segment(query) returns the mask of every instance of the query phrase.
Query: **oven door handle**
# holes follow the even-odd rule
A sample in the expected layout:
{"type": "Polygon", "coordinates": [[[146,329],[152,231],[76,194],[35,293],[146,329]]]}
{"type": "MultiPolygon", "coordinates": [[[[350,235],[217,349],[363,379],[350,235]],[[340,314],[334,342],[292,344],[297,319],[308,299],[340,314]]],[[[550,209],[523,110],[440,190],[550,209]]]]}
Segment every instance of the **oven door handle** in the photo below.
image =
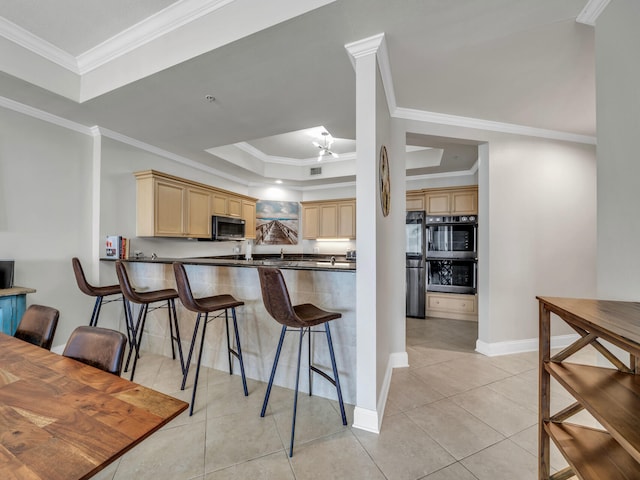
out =
{"type": "Polygon", "coordinates": [[[477,252],[477,225],[474,225],[473,232],[473,251],[476,252],[477,252]]]}
{"type": "Polygon", "coordinates": [[[474,262],[473,267],[473,287],[476,292],[477,290],[477,262],[474,262]]]}

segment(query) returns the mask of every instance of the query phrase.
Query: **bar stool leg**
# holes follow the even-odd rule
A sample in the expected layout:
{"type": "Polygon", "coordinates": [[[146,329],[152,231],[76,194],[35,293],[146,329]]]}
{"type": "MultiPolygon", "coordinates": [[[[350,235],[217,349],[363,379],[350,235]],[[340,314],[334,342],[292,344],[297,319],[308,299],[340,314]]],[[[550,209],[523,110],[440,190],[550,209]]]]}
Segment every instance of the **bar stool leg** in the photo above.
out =
{"type": "MultiPolygon", "coordinates": [[[[200,322],[202,314],[200,311],[197,315],[193,334],[189,352],[186,364],[183,373],[183,379],[181,387],[181,390],[184,390],[187,378],[195,343],[200,322]]],[[[208,319],[208,314],[205,314],[205,325],[208,319]]]]}
{"type": "Polygon", "coordinates": [[[264,418],[271,390],[277,367],[278,362],[282,347],[284,338],[287,331],[287,327],[283,325],[280,337],[276,352],[268,385],[263,403],[263,406],[260,415],[260,416],[264,418]]]}
{"type": "Polygon", "coordinates": [[[89,326],[97,326],[97,321],[102,303],[102,296],[97,296],[96,299],[89,326]]]}
{"type": "Polygon", "coordinates": [[[131,376],[129,381],[133,381],[135,371],[139,357],[139,349],[141,345],[141,340],[143,335],[144,327],[146,323],[147,314],[148,308],[148,304],[144,304],[139,313],[138,319],[134,333],[134,336],[137,336],[137,346],[136,353],[134,357],[131,376]]]}
{"type": "Polygon", "coordinates": [[[193,415],[193,411],[198,381],[202,355],[204,342],[208,320],[208,314],[205,314],[205,320],[203,324],[202,335],[201,337],[200,348],[198,355],[197,368],[195,377],[193,390],[189,416],[193,415]]]}
{"type": "Polygon", "coordinates": [[[341,414],[343,425],[347,425],[347,421],[344,407],[337,366],[336,365],[335,356],[332,341],[329,325],[329,321],[325,323],[325,328],[328,344],[332,366],[334,377],[335,384],[337,391],[338,398],[341,414]]]}
{"type": "Polygon", "coordinates": [[[172,313],[171,304],[171,299],[167,300],[167,308],[169,320],[170,334],[171,343],[172,351],[172,359],[176,359],[175,352],[175,347],[174,342],[175,338],[174,334],[173,325],[172,313]]]}
{"type": "Polygon", "coordinates": [[[313,363],[312,362],[312,340],[311,329],[309,329],[308,342],[308,378],[309,396],[312,396],[312,390],[313,382],[312,371],[313,373],[312,367],[313,363]]]}
{"type": "MultiPolygon", "coordinates": [[[[241,374],[243,385],[244,395],[248,397],[248,392],[245,374],[243,359],[240,340],[238,329],[235,307],[232,307],[232,316],[234,328],[236,343],[236,347],[237,351],[235,353],[239,361],[241,370],[241,374]]],[[[227,328],[227,339],[228,337],[228,326],[227,328]]],[[[234,353],[233,351],[228,353],[234,353]]]]}
{"type": "Polygon", "coordinates": [[[227,352],[228,356],[229,372],[231,376],[233,373],[233,367],[231,355],[232,355],[232,351],[230,345],[229,331],[228,316],[228,311],[229,310],[225,309],[225,326],[226,332],[227,352]]]}
{"type": "Polygon", "coordinates": [[[172,336],[172,347],[174,339],[177,344],[180,363],[181,365],[181,370],[184,376],[185,371],[185,367],[182,347],[178,321],[176,309],[175,304],[175,299],[170,299],[171,307],[173,314],[173,319],[175,326],[175,340],[172,336]]]}
{"type": "Polygon", "coordinates": [[[305,328],[300,328],[300,335],[298,353],[297,367],[296,380],[294,401],[291,432],[290,447],[289,457],[292,457],[295,434],[295,428],[297,409],[299,382],[300,370],[302,347],[305,328]]]}

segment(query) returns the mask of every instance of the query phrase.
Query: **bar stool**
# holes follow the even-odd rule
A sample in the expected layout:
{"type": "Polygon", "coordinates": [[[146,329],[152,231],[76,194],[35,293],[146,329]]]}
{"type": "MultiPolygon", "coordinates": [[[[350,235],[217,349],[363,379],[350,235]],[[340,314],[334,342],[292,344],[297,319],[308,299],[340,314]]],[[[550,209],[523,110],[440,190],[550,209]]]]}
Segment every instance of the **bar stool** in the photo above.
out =
{"type": "Polygon", "coordinates": [[[124,300],[123,295],[119,298],[104,300],[104,297],[107,297],[115,295],[122,295],[120,284],[104,286],[96,286],[92,285],[87,281],[81,264],[78,257],[72,258],[72,263],[75,276],[79,289],[85,294],[96,298],[93,311],[89,325],[92,326],[97,326],[99,316],[102,305],[116,301],[124,300]]]}
{"type": "Polygon", "coordinates": [[[329,321],[342,317],[340,313],[325,311],[309,303],[292,306],[286,284],[280,270],[275,268],[258,267],[260,281],[264,306],[269,314],[277,321],[283,325],[263,405],[260,416],[264,417],[285,335],[287,331],[299,331],[300,335],[299,341],[295,393],[294,399],[289,456],[292,456],[293,450],[295,430],[302,345],[305,333],[309,335],[309,395],[312,394],[311,384],[312,372],[317,373],[336,387],[343,426],[347,424],[338,373],[329,325],[329,321]],[[311,333],[326,333],[333,373],[333,378],[312,364],[311,341],[311,333]],[[324,324],[324,330],[311,330],[313,326],[324,324]]]}
{"type": "MultiPolygon", "coordinates": [[[[174,342],[177,344],[181,369],[184,375],[185,369],[175,306],[175,299],[179,297],[176,289],[166,289],[144,292],[139,292],[134,289],[131,283],[126,269],[122,261],[118,260],[115,262],[116,267],[116,271],[124,298],[129,302],[141,305],[136,323],[134,325],[132,313],[129,307],[125,309],[125,315],[127,319],[127,327],[130,331],[131,347],[129,350],[125,366],[125,372],[128,368],[132,353],[135,352],[131,375],[131,380],[133,380],[136,366],[139,355],[139,349],[150,304],[167,301],[166,306],[168,313],[170,330],[172,353],[172,358],[176,359],[174,342]]],[[[151,307],[151,311],[160,308],[164,308],[164,306],[151,307]]]]}
{"type": "Polygon", "coordinates": [[[181,389],[184,390],[193,351],[201,318],[204,313],[204,319],[198,356],[196,373],[189,415],[192,416],[195,399],[207,323],[222,316],[224,311],[229,369],[230,375],[234,374],[231,355],[235,356],[239,361],[244,392],[244,396],[248,396],[240,339],[238,331],[235,307],[244,305],[243,301],[236,300],[232,295],[224,294],[194,299],[187,274],[183,264],[177,262],[173,264],[178,294],[183,305],[187,309],[197,313],[196,321],[186,365],[184,369],[181,389]],[[228,316],[228,309],[231,310],[237,351],[230,347],[228,316]],[[221,312],[211,318],[209,318],[209,314],[215,312],[221,312]]]}

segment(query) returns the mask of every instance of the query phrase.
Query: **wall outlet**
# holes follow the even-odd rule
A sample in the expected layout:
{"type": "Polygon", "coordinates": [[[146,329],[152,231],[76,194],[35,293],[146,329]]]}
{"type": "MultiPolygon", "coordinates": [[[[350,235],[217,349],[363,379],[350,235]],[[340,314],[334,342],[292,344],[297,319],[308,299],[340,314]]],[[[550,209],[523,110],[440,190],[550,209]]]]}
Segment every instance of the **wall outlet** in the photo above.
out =
{"type": "Polygon", "coordinates": [[[238,245],[237,245],[233,247],[233,253],[236,254],[240,254],[241,251],[241,247],[238,245]]]}
{"type": "Polygon", "coordinates": [[[320,252],[320,251],[319,247],[314,247],[313,249],[313,253],[315,254],[319,254],[320,252]]]}

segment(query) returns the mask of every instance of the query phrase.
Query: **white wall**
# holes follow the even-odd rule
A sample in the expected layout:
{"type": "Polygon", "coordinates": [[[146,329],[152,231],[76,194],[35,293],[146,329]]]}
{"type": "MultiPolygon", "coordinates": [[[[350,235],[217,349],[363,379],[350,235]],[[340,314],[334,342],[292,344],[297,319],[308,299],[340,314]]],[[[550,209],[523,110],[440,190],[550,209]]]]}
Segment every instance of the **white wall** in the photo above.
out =
{"type": "MultiPolygon", "coordinates": [[[[587,297],[594,296],[596,289],[596,178],[595,146],[432,124],[408,120],[404,124],[405,131],[487,142],[481,149],[488,153],[487,161],[479,165],[478,179],[480,200],[479,221],[479,291],[480,300],[478,349],[484,354],[497,354],[537,348],[538,312],[536,295],[587,297]]],[[[553,334],[568,332],[561,329],[553,334]]]]}
{"type": "Polygon", "coordinates": [[[70,333],[77,325],[89,322],[93,301],[78,290],[70,262],[73,256],[89,256],[91,245],[88,240],[91,236],[91,167],[92,137],[0,107],[0,258],[15,260],[15,284],[36,289],[36,293],[27,295],[27,304],[41,304],[60,309],[61,315],[53,345],[64,344],[70,333]]]}
{"type": "Polygon", "coordinates": [[[640,223],[637,219],[640,202],[640,164],[638,156],[638,134],[640,130],[640,58],[637,52],[640,41],[640,31],[636,25],[640,15],[640,3],[632,0],[617,0],[610,3],[598,19],[596,25],[596,65],[598,152],[598,297],[603,298],[638,301],[640,294],[640,257],[636,255],[640,230],[640,223]]]}

